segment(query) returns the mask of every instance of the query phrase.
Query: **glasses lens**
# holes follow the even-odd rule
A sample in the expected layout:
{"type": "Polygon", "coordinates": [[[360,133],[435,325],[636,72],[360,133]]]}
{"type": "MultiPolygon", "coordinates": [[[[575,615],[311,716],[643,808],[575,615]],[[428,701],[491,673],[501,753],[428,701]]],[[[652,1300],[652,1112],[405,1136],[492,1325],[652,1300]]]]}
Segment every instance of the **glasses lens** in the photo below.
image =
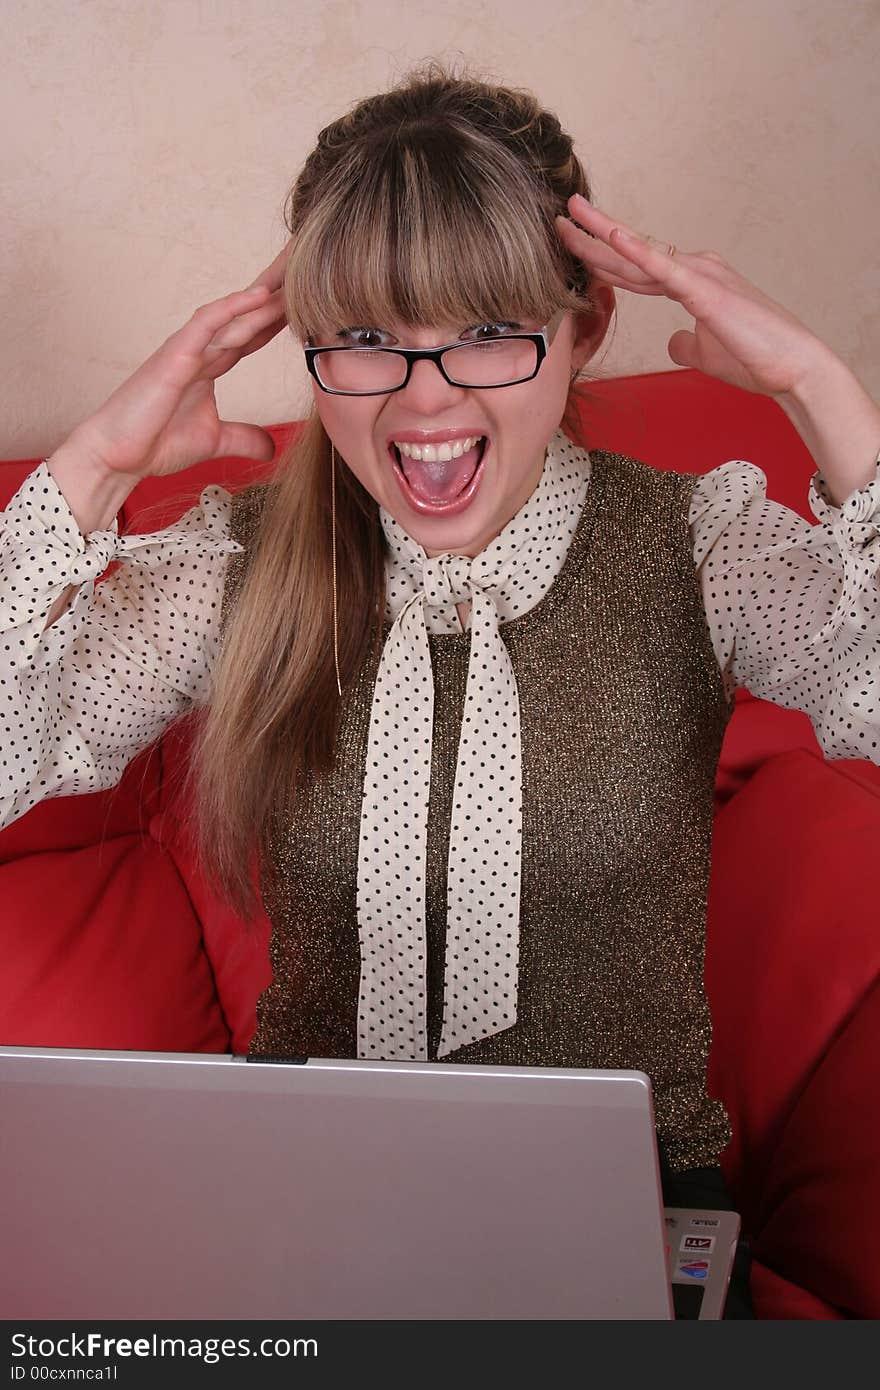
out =
{"type": "Polygon", "coordinates": [[[330,389],[353,392],[378,392],[392,390],[401,385],[406,375],[406,360],[394,354],[371,348],[346,348],[323,351],[315,358],[321,382],[330,389]]]}
{"type": "Polygon", "coordinates": [[[472,386],[488,386],[508,384],[528,378],[535,373],[537,362],[537,348],[534,342],[520,338],[498,338],[453,347],[444,354],[443,362],[448,375],[458,384],[472,386]]]}

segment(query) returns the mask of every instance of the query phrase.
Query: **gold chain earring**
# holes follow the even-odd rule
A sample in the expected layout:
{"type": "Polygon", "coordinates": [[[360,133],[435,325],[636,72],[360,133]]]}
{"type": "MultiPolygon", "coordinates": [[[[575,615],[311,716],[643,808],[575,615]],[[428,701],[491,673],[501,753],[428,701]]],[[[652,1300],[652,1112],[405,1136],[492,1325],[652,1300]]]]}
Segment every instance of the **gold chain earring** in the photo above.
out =
{"type": "Polygon", "coordinates": [[[336,488],[335,484],[336,468],[336,455],[335,448],[331,442],[331,502],[332,524],[332,579],[333,601],[333,629],[334,657],[337,685],[340,698],[342,695],[338,649],[338,609],[337,576],[336,525],[336,488]]]}

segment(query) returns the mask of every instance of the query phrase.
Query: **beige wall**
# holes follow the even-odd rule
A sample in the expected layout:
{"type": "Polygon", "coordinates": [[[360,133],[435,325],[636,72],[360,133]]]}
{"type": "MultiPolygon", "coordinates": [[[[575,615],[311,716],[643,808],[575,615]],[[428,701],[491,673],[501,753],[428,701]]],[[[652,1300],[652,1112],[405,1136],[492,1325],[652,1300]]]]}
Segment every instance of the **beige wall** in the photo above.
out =
{"type": "MultiPolygon", "coordinates": [[[[822,336],[875,394],[880,394],[877,245],[878,177],[876,78],[880,13],[877,0],[445,0],[432,8],[400,0],[21,0],[4,6],[5,69],[0,98],[2,128],[4,315],[0,457],[46,454],[199,305],[246,284],[283,244],[282,201],[319,129],[360,97],[388,86],[415,60],[433,56],[477,63],[488,78],[532,88],[574,134],[600,207],[684,249],[714,249],[822,336]]],[[[294,342],[286,334],[224,379],[217,394],[225,417],[269,423],[301,415],[307,385],[294,342]]],[[[598,361],[611,374],[669,368],[666,341],[691,318],[674,303],[619,293],[620,324],[611,350],[598,361]]]]}

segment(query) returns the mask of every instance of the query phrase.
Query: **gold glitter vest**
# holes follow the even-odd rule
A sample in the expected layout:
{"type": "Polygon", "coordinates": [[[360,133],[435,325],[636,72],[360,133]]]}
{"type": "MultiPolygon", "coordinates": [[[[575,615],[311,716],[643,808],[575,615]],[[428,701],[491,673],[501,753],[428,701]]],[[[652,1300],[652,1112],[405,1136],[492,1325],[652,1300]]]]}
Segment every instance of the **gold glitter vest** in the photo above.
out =
{"type": "MultiPolygon", "coordinates": [[[[449,1062],[640,1069],[652,1080],[658,1136],[670,1169],[715,1164],[730,1135],[726,1112],[705,1090],[711,1025],[703,983],[705,926],[716,768],[730,707],[711,642],[686,522],[695,475],[660,471],[625,456],[595,449],[586,500],[563,569],[534,609],[500,626],[519,686],[523,769],[520,968],[517,1024],[442,1058],[449,1062]]],[[[329,778],[308,789],[297,813],[272,840],[279,897],[264,902],[273,927],[270,948],[273,982],[259,999],[253,1054],[356,1057],[359,950],[356,907],[359,825],[371,705],[378,658],[371,657],[345,699],[335,764],[329,778]]],[[[470,633],[430,636],[435,702],[427,850],[428,1056],[436,1060],[442,1013],[447,858],[456,760],[466,685],[470,633]]],[[[229,561],[221,618],[225,624],[245,570],[246,552],[229,561]]],[[[234,502],[231,534],[246,547],[253,532],[254,510],[234,502]]]]}

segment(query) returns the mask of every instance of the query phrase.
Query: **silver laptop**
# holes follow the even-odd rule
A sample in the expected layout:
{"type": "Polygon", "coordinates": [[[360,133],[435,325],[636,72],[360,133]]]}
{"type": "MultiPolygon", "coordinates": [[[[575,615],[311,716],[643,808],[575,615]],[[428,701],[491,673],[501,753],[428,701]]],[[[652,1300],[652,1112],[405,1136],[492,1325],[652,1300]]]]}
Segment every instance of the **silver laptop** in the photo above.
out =
{"type": "Polygon", "coordinates": [[[303,1059],[269,1060],[215,1055],[157,1054],[0,1047],[0,1230],[0,1306],[6,1319],[670,1319],[673,1283],[699,1291],[695,1317],[720,1317],[739,1223],[733,1212],[663,1212],[650,1083],[642,1072],[303,1059]]]}

